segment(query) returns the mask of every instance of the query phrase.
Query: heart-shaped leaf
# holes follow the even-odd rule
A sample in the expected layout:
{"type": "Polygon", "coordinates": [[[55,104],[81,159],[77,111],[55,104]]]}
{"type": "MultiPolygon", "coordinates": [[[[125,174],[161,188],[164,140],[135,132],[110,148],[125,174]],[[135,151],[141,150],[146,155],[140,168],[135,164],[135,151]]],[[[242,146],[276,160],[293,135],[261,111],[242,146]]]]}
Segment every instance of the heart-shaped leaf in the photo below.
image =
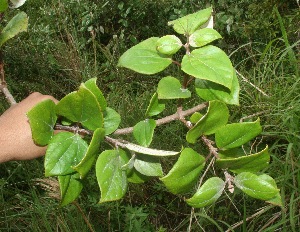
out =
{"type": "Polygon", "coordinates": [[[84,83],[84,86],[92,92],[96,98],[103,112],[104,110],[105,112],[107,105],[107,104],[106,100],[103,95],[103,94],[96,84],[97,78],[92,78],[90,79],[84,83]]]}
{"type": "Polygon", "coordinates": [[[54,133],[54,126],[56,122],[57,118],[55,111],[55,104],[52,100],[48,99],[39,103],[35,106],[28,112],[27,111],[27,116],[29,120],[32,133],[32,136],[35,143],[39,145],[44,146],[48,144],[54,133]]]}
{"type": "Polygon", "coordinates": [[[215,30],[211,28],[204,28],[194,32],[189,38],[189,42],[190,46],[195,47],[201,47],[208,44],[217,39],[222,38],[222,36],[215,30]]]}
{"type": "Polygon", "coordinates": [[[119,114],[113,109],[109,107],[107,107],[105,112],[104,123],[105,135],[108,135],[112,133],[118,128],[121,121],[121,118],[119,114]]]}
{"type": "Polygon", "coordinates": [[[187,98],[191,97],[191,92],[187,89],[183,89],[179,80],[173,77],[169,76],[163,78],[159,81],[157,91],[158,95],[158,99],[174,99],[187,98]]]}
{"type": "Polygon", "coordinates": [[[163,104],[159,103],[158,96],[157,92],[155,92],[150,101],[149,105],[145,114],[146,117],[149,117],[157,115],[161,113],[165,108],[165,104],[163,104]]]}
{"type": "Polygon", "coordinates": [[[145,120],[140,122],[136,124],[133,128],[133,134],[137,142],[142,146],[147,147],[151,144],[154,132],[156,125],[156,123],[154,119],[147,119],[145,120]]]}
{"type": "Polygon", "coordinates": [[[259,171],[260,171],[268,166],[270,160],[270,156],[268,152],[268,147],[265,148],[265,149],[260,152],[253,154],[249,155],[245,155],[235,158],[226,158],[226,155],[230,154],[230,150],[227,150],[225,155],[220,152],[219,154],[221,158],[216,160],[216,164],[221,168],[223,169],[227,169],[227,168],[231,171],[235,173],[247,172],[251,172],[255,173],[259,171]]]}
{"type": "Polygon", "coordinates": [[[230,104],[239,105],[239,94],[240,88],[238,80],[236,75],[234,71],[232,82],[231,90],[230,90],[222,85],[215,83],[214,82],[202,79],[196,79],[195,82],[195,87],[197,95],[203,99],[207,101],[216,100],[222,101],[227,104],[230,104]]]}
{"type": "Polygon", "coordinates": [[[62,98],[56,106],[56,114],[63,116],[72,121],[81,123],[83,126],[90,130],[94,130],[98,128],[103,128],[103,113],[97,99],[93,93],[82,84],[77,92],[73,92],[69,94],[62,98]]]}
{"type": "Polygon", "coordinates": [[[120,57],[118,65],[120,67],[124,67],[143,74],[154,74],[162,71],[172,63],[172,59],[168,57],[165,57],[159,53],[156,49],[156,45],[159,38],[157,37],[152,37],[134,46],[128,50],[120,57]]]}
{"type": "Polygon", "coordinates": [[[167,175],[159,179],[165,184],[165,185],[169,191],[174,194],[178,194],[186,192],[190,190],[194,186],[197,181],[202,170],[205,164],[205,158],[190,148],[185,148],[181,153],[177,161],[167,175]]]}
{"type": "Polygon", "coordinates": [[[225,103],[218,101],[210,101],[209,104],[208,110],[206,114],[189,130],[186,136],[187,141],[190,143],[195,143],[197,140],[201,135],[209,135],[215,133],[216,130],[221,127],[225,125],[228,121],[229,116],[229,112],[227,107],[225,103]]]}
{"type": "Polygon", "coordinates": [[[50,141],[46,152],[45,159],[45,176],[66,175],[74,172],[73,166],[75,166],[81,161],[87,150],[88,146],[86,142],[77,134],[74,134],[70,132],[61,132],[53,136],[54,137],[50,141]]]}
{"type": "Polygon", "coordinates": [[[234,71],[230,60],[223,50],[211,45],[203,47],[193,50],[191,53],[184,56],[182,61],[181,68],[184,72],[196,78],[207,80],[224,86],[230,90],[232,89],[232,82],[234,71]]]}
{"type": "Polygon", "coordinates": [[[212,8],[206,8],[208,9],[204,9],[192,14],[187,15],[178,19],[168,22],[168,26],[169,25],[173,26],[173,28],[177,33],[186,35],[190,35],[195,31],[202,25],[206,23],[209,19],[211,15],[212,11],[212,8]]]}
{"type": "Polygon", "coordinates": [[[58,176],[59,186],[60,184],[61,200],[61,206],[64,206],[68,204],[73,202],[76,198],[77,199],[80,194],[83,187],[83,185],[79,179],[79,173],[75,173],[71,174],[62,176],[58,176]]]}
{"type": "Polygon", "coordinates": [[[245,193],[250,196],[257,199],[264,200],[269,200],[275,197],[279,191],[279,189],[278,189],[271,184],[269,180],[266,180],[264,176],[262,177],[249,172],[242,172],[235,177],[234,180],[235,185],[245,193]]]}
{"type": "Polygon", "coordinates": [[[105,131],[103,128],[99,128],[94,131],[93,136],[86,153],[82,160],[80,161],[81,162],[72,168],[77,171],[80,175],[80,178],[83,179],[92,167],[96,159],[97,154],[98,155],[100,144],[103,140],[105,135],[105,131]]]}
{"type": "Polygon", "coordinates": [[[96,175],[97,179],[101,192],[101,196],[99,204],[108,201],[113,201],[121,199],[125,195],[127,188],[127,178],[126,171],[122,170],[122,166],[127,163],[129,159],[124,151],[120,149],[116,150],[107,150],[102,152],[99,156],[96,163],[96,175]]]}
{"type": "Polygon", "coordinates": [[[167,35],[158,39],[157,44],[157,48],[158,52],[163,53],[161,54],[171,55],[175,54],[182,46],[182,43],[180,39],[174,35],[167,35]]]}
{"type": "Polygon", "coordinates": [[[161,165],[158,158],[151,156],[143,155],[139,154],[136,158],[134,163],[134,167],[137,171],[146,176],[162,176],[163,174],[161,165]]]}
{"type": "Polygon", "coordinates": [[[260,134],[262,130],[259,119],[258,119],[254,122],[248,122],[238,123],[228,124],[218,129],[215,134],[215,138],[217,147],[221,149],[228,149],[238,147],[246,143],[260,134]]]}
{"type": "Polygon", "coordinates": [[[199,208],[207,206],[212,204],[217,201],[217,199],[221,196],[223,191],[225,187],[225,182],[221,179],[217,177],[213,177],[206,180],[206,181],[197,191],[191,198],[186,200],[187,203],[191,206],[195,208],[199,208]]]}

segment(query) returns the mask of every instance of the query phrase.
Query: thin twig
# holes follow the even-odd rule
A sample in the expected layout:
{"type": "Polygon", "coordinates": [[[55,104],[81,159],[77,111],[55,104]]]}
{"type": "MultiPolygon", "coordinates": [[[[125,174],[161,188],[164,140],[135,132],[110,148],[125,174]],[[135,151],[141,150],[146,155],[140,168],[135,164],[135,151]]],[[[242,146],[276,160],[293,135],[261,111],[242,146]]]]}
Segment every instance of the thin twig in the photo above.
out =
{"type": "Polygon", "coordinates": [[[0,84],[0,91],[2,91],[2,92],[5,96],[5,97],[11,106],[12,105],[17,104],[16,100],[14,98],[6,86],[7,85],[0,84]]]}

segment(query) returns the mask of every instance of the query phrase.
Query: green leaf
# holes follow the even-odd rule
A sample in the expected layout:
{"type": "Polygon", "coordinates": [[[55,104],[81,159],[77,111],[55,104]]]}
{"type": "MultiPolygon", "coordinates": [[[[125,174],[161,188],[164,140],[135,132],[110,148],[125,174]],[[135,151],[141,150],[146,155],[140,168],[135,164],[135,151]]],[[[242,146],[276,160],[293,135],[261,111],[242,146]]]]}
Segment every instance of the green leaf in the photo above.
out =
{"type": "Polygon", "coordinates": [[[154,74],[159,72],[163,70],[167,67],[172,63],[172,59],[168,57],[165,57],[158,53],[156,49],[156,44],[159,38],[157,37],[152,37],[134,46],[128,50],[120,57],[118,65],[120,67],[124,67],[143,74],[154,74]]]}
{"type": "MultiPolygon", "coordinates": [[[[235,173],[247,172],[251,172],[255,173],[259,171],[260,171],[268,166],[270,160],[270,156],[268,152],[268,147],[265,148],[265,149],[260,152],[253,154],[249,155],[245,155],[235,158],[227,158],[220,152],[219,154],[221,158],[216,160],[216,164],[221,168],[223,169],[227,169],[227,168],[231,171],[235,173]]],[[[228,149],[226,154],[230,154],[230,149],[229,151],[228,149]]]]}
{"type": "Polygon", "coordinates": [[[208,110],[206,114],[189,130],[186,136],[187,141],[190,143],[196,143],[197,140],[200,136],[213,134],[219,128],[225,125],[228,121],[229,116],[229,112],[227,107],[226,104],[219,101],[211,101],[209,104],[208,110]]]}
{"type": "Polygon", "coordinates": [[[96,175],[97,179],[101,192],[101,196],[99,204],[108,201],[113,201],[121,199],[125,195],[127,188],[127,180],[126,171],[122,170],[122,166],[127,163],[128,160],[125,160],[126,154],[123,150],[119,149],[117,150],[107,150],[102,152],[99,156],[96,163],[96,175]]]}
{"type": "Polygon", "coordinates": [[[213,177],[206,180],[206,181],[197,191],[194,196],[193,196],[189,199],[186,200],[187,204],[195,208],[199,208],[207,206],[212,204],[217,201],[217,199],[221,196],[223,191],[225,187],[225,182],[221,179],[217,177],[213,177]]]}
{"type": "Polygon", "coordinates": [[[224,86],[230,90],[232,89],[232,86],[234,71],[230,60],[223,50],[211,45],[203,47],[193,50],[191,53],[184,56],[182,61],[181,68],[184,72],[196,78],[212,81],[213,82],[224,86]]]}
{"type": "Polygon", "coordinates": [[[168,76],[163,78],[159,81],[157,91],[158,95],[158,99],[174,99],[187,98],[191,97],[191,92],[187,89],[183,89],[179,80],[171,76],[168,76]]]}
{"type": "Polygon", "coordinates": [[[238,123],[228,124],[218,129],[215,134],[215,139],[217,147],[221,149],[228,149],[238,147],[246,143],[260,134],[262,130],[259,119],[258,119],[254,122],[248,122],[238,123]]]}
{"type": "Polygon", "coordinates": [[[133,134],[137,142],[142,146],[147,147],[151,144],[155,128],[156,128],[156,123],[154,119],[147,119],[145,120],[140,122],[136,124],[133,128],[133,134]]]}
{"type": "Polygon", "coordinates": [[[100,146],[100,142],[102,142],[104,138],[105,134],[105,130],[103,128],[99,128],[94,131],[92,139],[85,155],[81,161],[79,161],[81,162],[72,168],[77,171],[80,175],[80,178],[83,179],[92,167],[96,159],[96,157],[98,154],[100,146]]]}
{"type": "Polygon", "coordinates": [[[161,54],[171,55],[175,54],[182,46],[182,43],[180,39],[174,35],[167,35],[158,39],[157,44],[157,48],[158,52],[163,53],[161,54]]]}
{"type": "Polygon", "coordinates": [[[49,144],[46,152],[45,159],[45,176],[66,175],[74,172],[73,166],[75,166],[81,161],[87,150],[88,146],[86,142],[77,134],[74,134],[70,132],[61,132],[55,135],[54,135],[49,144]]]}
{"type": "Polygon", "coordinates": [[[103,114],[100,106],[94,94],[82,84],[77,92],[73,92],[69,94],[62,98],[56,106],[56,114],[63,116],[72,121],[81,123],[84,127],[90,130],[94,130],[98,128],[103,128],[103,114]]]}
{"type": "Polygon", "coordinates": [[[211,28],[204,28],[194,32],[189,38],[189,42],[190,46],[195,47],[201,47],[208,44],[217,39],[222,38],[222,36],[215,30],[211,28]]]}
{"type": "Polygon", "coordinates": [[[155,92],[150,101],[149,105],[145,114],[146,117],[149,117],[157,115],[161,113],[165,108],[165,104],[160,104],[158,100],[158,96],[157,92],[155,92]]]}
{"type": "Polygon", "coordinates": [[[105,112],[107,105],[107,104],[106,100],[103,95],[103,94],[96,84],[97,78],[94,78],[90,79],[84,83],[84,86],[92,92],[96,98],[103,112],[104,110],[105,112]]]}
{"type": "Polygon", "coordinates": [[[73,173],[75,174],[71,174],[62,176],[58,176],[59,186],[60,184],[61,198],[61,206],[64,206],[68,204],[73,202],[76,198],[77,199],[80,194],[83,187],[83,185],[79,179],[79,173],[73,173]]]}
{"type": "Polygon", "coordinates": [[[195,87],[197,95],[206,101],[217,100],[223,101],[224,103],[229,104],[239,105],[239,94],[240,88],[238,80],[236,75],[234,71],[232,82],[231,90],[230,90],[222,85],[206,80],[202,79],[196,79],[195,82],[195,87]]]}
{"type": "Polygon", "coordinates": [[[271,182],[268,180],[266,181],[264,176],[262,177],[249,172],[242,172],[235,177],[234,180],[235,185],[245,193],[250,196],[257,199],[264,200],[269,200],[275,197],[279,191],[279,189],[278,189],[268,182],[271,182]]]}
{"type": "Polygon", "coordinates": [[[30,125],[34,142],[39,145],[44,146],[48,144],[54,133],[54,126],[56,122],[57,118],[55,111],[55,104],[52,100],[48,99],[48,100],[43,101],[34,106],[28,113],[27,111],[27,116],[29,120],[30,125]]]}
{"type": "Polygon", "coordinates": [[[192,114],[190,118],[191,123],[195,124],[196,123],[204,116],[200,113],[198,112],[196,112],[192,114]]]}
{"type": "Polygon", "coordinates": [[[157,156],[173,156],[178,154],[180,152],[171,151],[167,151],[163,150],[153,149],[141,146],[131,143],[127,143],[123,145],[129,150],[135,152],[148,155],[157,156]]]}
{"type": "Polygon", "coordinates": [[[119,114],[113,109],[107,106],[104,119],[104,123],[105,135],[108,135],[112,133],[118,128],[121,121],[121,118],[119,114]]]}
{"type": "MultiPolygon", "coordinates": [[[[276,197],[270,198],[272,199],[267,200],[268,203],[279,206],[281,206],[282,208],[283,204],[279,191],[275,196],[276,197]]],[[[266,181],[271,184],[274,188],[278,188],[277,187],[275,180],[270,176],[266,174],[262,174],[261,176],[260,174],[260,178],[264,179],[266,181]]]]}
{"type": "Polygon", "coordinates": [[[194,186],[197,181],[202,170],[205,164],[205,158],[190,148],[185,148],[181,153],[177,161],[167,175],[159,179],[165,184],[165,185],[170,192],[174,194],[178,194],[186,192],[190,190],[194,186]]]}
{"type": "Polygon", "coordinates": [[[132,168],[127,175],[127,178],[128,182],[136,184],[140,184],[143,183],[151,178],[151,177],[144,175],[139,172],[134,168],[132,168]]]}
{"type": "Polygon", "coordinates": [[[151,156],[143,155],[139,154],[136,158],[134,163],[134,167],[137,171],[146,176],[162,176],[163,174],[161,165],[158,158],[151,156]]]}
{"type": "Polygon", "coordinates": [[[28,18],[26,14],[27,13],[21,12],[19,13],[11,19],[2,31],[0,35],[0,46],[1,46],[8,40],[12,38],[18,34],[22,32],[27,31],[28,23],[28,18]]]}
{"type": "Polygon", "coordinates": [[[194,32],[202,25],[208,21],[210,17],[212,12],[212,8],[206,8],[208,9],[201,10],[195,13],[187,15],[181,18],[168,22],[168,26],[169,25],[173,26],[173,28],[177,33],[186,35],[190,35],[194,32]]]}
{"type": "Polygon", "coordinates": [[[0,0],[0,12],[3,12],[7,10],[8,6],[8,0],[0,0]]]}

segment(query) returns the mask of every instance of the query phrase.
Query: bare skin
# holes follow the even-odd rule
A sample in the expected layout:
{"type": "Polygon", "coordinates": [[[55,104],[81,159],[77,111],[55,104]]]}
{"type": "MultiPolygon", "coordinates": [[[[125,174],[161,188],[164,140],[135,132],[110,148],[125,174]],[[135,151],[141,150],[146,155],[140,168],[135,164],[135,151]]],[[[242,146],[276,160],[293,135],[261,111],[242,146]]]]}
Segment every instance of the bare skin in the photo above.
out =
{"type": "Polygon", "coordinates": [[[47,147],[41,147],[37,145],[33,142],[32,137],[30,126],[26,114],[32,107],[43,100],[50,99],[57,103],[57,100],[51,96],[45,95],[38,93],[33,93],[19,103],[13,106],[3,113],[0,117],[0,163],[9,161],[14,160],[28,160],[36,158],[44,155],[47,147]]]}

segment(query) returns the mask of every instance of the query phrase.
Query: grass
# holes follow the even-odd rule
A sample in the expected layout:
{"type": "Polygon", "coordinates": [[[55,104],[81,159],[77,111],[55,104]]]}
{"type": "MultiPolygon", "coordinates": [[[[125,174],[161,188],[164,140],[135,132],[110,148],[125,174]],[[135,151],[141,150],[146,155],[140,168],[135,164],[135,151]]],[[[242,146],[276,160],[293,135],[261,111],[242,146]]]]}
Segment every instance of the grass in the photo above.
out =
{"type": "MultiPolygon", "coordinates": [[[[300,146],[299,119],[300,95],[299,84],[300,78],[295,70],[295,63],[290,64],[296,54],[295,49],[299,46],[300,40],[291,44],[285,36],[272,40],[268,44],[258,43],[249,43],[242,46],[231,55],[236,68],[248,82],[240,76],[241,90],[241,106],[235,109],[233,121],[237,121],[242,117],[254,115],[250,119],[261,118],[263,127],[262,142],[269,145],[272,161],[266,172],[274,177],[280,189],[284,204],[284,208],[268,206],[263,202],[249,198],[237,190],[233,195],[223,195],[216,204],[204,209],[191,210],[182,200],[182,196],[175,196],[167,192],[164,186],[155,178],[143,185],[130,184],[127,196],[121,201],[98,205],[99,191],[94,177],[87,178],[84,183],[85,189],[77,203],[60,209],[57,198],[53,197],[37,180],[44,177],[43,159],[23,162],[12,162],[0,165],[0,231],[7,231],[175,231],[225,231],[230,228],[235,231],[296,231],[300,226],[299,202],[300,198],[299,187],[300,177],[299,154],[300,146]],[[261,90],[269,96],[264,95],[261,90]]],[[[76,6],[75,1],[49,1],[44,5],[36,1],[23,5],[31,18],[29,33],[23,35],[18,39],[9,43],[5,50],[7,82],[19,101],[34,90],[60,98],[78,87],[80,82],[98,76],[98,84],[106,96],[110,106],[118,111],[123,116],[122,127],[131,126],[143,119],[144,113],[157,83],[159,75],[150,79],[116,68],[118,56],[134,43],[133,39],[134,33],[127,35],[127,28],[104,28],[118,37],[108,39],[102,33],[94,40],[87,28],[92,25],[97,30],[96,17],[91,17],[93,24],[85,25],[81,19],[88,19],[88,15],[98,15],[102,13],[93,4],[76,6]]],[[[184,140],[180,135],[182,128],[178,123],[173,123],[160,130],[153,143],[158,148],[176,148],[184,140]]],[[[173,160],[164,159],[164,167],[167,171],[173,160]]],[[[0,104],[0,111],[4,111],[9,106],[0,104]]],[[[138,40],[147,35],[138,35],[134,37],[138,40]]],[[[152,30],[158,32],[162,29],[158,26],[152,30]]],[[[114,25],[107,20],[105,26],[114,25]]],[[[58,194],[57,190],[52,190],[50,193],[58,194]]],[[[147,10],[140,6],[141,12],[147,10]]],[[[284,33],[283,24],[279,25],[284,33]]],[[[1,97],[0,102],[6,102],[1,97]]],[[[166,113],[173,113],[173,109],[166,113]]],[[[104,11],[109,4],[103,7],[104,11]]]]}

